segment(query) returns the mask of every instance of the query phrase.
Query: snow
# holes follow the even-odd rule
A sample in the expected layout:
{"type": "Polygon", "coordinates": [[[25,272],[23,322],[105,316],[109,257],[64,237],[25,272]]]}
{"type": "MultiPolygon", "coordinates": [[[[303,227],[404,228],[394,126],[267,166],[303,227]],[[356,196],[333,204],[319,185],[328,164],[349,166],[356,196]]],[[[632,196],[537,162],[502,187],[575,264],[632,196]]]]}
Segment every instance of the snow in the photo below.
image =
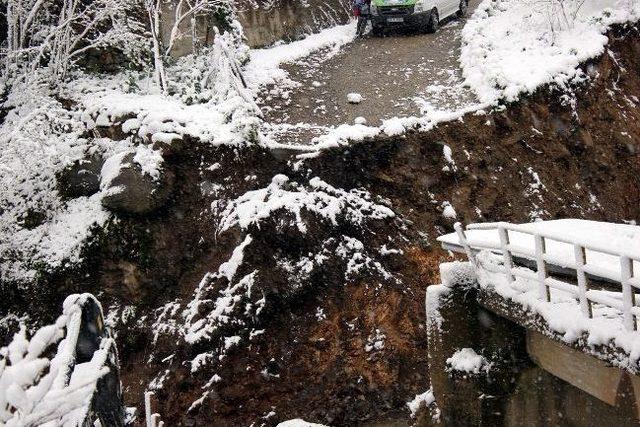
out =
{"type": "Polygon", "coordinates": [[[380,351],[385,348],[385,344],[386,336],[381,330],[376,328],[373,334],[368,337],[367,342],[364,349],[367,353],[374,351],[380,351]]]}
{"type": "MultiPolygon", "coordinates": [[[[565,243],[561,241],[547,239],[546,248],[548,262],[563,267],[571,267],[575,262],[573,243],[588,246],[608,252],[604,253],[586,249],[587,264],[597,270],[603,277],[618,281],[620,280],[620,271],[618,257],[607,253],[614,253],[625,254],[634,259],[640,259],[640,226],[627,224],[621,224],[575,219],[556,220],[544,221],[515,225],[516,229],[520,231],[509,232],[510,242],[515,246],[529,253],[530,258],[534,259],[534,240],[532,235],[523,233],[537,233],[572,243],[565,243]]],[[[471,246],[498,250],[500,246],[498,233],[496,229],[487,230],[466,230],[467,240],[471,246]]],[[[456,233],[440,236],[437,240],[444,244],[459,245],[459,240],[456,233]]],[[[635,262],[636,267],[640,269],[640,263],[635,262]]]]}
{"type": "Polygon", "coordinates": [[[363,100],[364,99],[362,95],[358,93],[350,93],[347,95],[347,99],[348,103],[353,104],[360,104],[363,100]]]}
{"type": "Polygon", "coordinates": [[[75,355],[80,329],[83,305],[90,300],[101,306],[91,294],[74,294],[66,298],[63,305],[63,314],[52,324],[38,329],[28,340],[24,324],[8,346],[0,348],[0,424],[9,427],[18,427],[28,425],[76,426],[84,424],[100,379],[110,371],[106,364],[115,344],[111,338],[103,338],[90,360],[76,364],[75,355]],[[51,358],[47,357],[47,349],[57,345],[57,351],[51,358]]]}
{"type": "Polygon", "coordinates": [[[353,41],[355,37],[355,22],[349,24],[329,28],[300,40],[263,49],[255,49],[250,51],[250,59],[245,68],[245,77],[250,88],[256,93],[263,86],[289,81],[287,72],[279,67],[283,64],[301,59],[320,49],[329,49],[336,54],[342,46],[353,41]]]}
{"type": "Polygon", "coordinates": [[[479,355],[471,348],[463,348],[458,350],[449,358],[446,361],[448,369],[463,372],[477,374],[484,370],[488,369],[489,365],[488,361],[483,356],[479,355]]]}
{"type": "Polygon", "coordinates": [[[320,424],[308,422],[298,418],[299,419],[294,419],[282,422],[278,424],[277,423],[277,427],[328,427],[328,426],[320,424]]]}
{"type": "Polygon", "coordinates": [[[382,132],[389,136],[395,136],[403,134],[405,131],[405,126],[402,120],[398,117],[390,119],[384,120],[381,128],[382,132]]]}
{"type": "Polygon", "coordinates": [[[154,150],[151,145],[146,145],[142,144],[137,147],[133,158],[133,162],[138,164],[143,174],[149,175],[153,180],[158,181],[160,178],[160,171],[162,168],[163,158],[160,150],[154,150]]]}
{"type": "MultiPolygon", "coordinates": [[[[486,248],[476,255],[476,271],[478,284],[483,289],[491,289],[503,298],[512,301],[521,306],[524,315],[540,315],[547,326],[569,345],[578,341],[592,347],[592,351],[619,367],[637,372],[640,358],[640,340],[637,332],[626,330],[620,309],[592,302],[593,318],[585,316],[574,294],[552,288],[550,302],[540,298],[535,272],[519,266],[523,273],[529,273],[532,279],[517,276],[512,284],[507,281],[502,266],[502,256],[489,251],[498,247],[498,236],[494,229],[484,230],[466,230],[470,246],[486,248]],[[614,346],[627,354],[609,360],[606,353],[598,353],[596,346],[614,346]]],[[[533,259],[534,243],[531,236],[521,232],[537,232],[560,241],[547,239],[546,247],[548,264],[571,268],[575,265],[574,243],[586,244],[608,253],[603,253],[587,249],[586,254],[587,265],[594,274],[615,281],[620,281],[620,262],[617,256],[607,254],[624,254],[640,260],[640,227],[635,225],[605,223],[593,221],[569,219],[513,225],[517,231],[509,233],[512,245],[525,255],[533,259]]],[[[609,300],[611,306],[621,306],[622,292],[590,290],[601,298],[609,300]]],[[[458,241],[455,233],[438,238],[441,242],[456,245],[458,241]]],[[[634,270],[638,271],[640,263],[634,262],[634,270]]]]}
{"type": "Polygon", "coordinates": [[[365,217],[377,219],[392,218],[395,214],[388,207],[370,202],[371,197],[367,192],[360,190],[347,191],[333,187],[317,177],[311,179],[306,186],[290,181],[287,176],[280,174],[273,177],[271,184],[264,188],[250,191],[228,204],[223,213],[219,227],[219,231],[225,231],[236,225],[245,229],[271,216],[273,212],[283,209],[294,215],[296,225],[300,232],[306,233],[308,227],[301,217],[304,211],[312,212],[328,220],[336,226],[338,215],[345,215],[348,220],[355,224],[361,224],[365,217]]]}
{"type": "Polygon", "coordinates": [[[255,271],[245,276],[234,284],[234,279],[238,269],[243,261],[245,248],[250,245],[253,239],[248,234],[241,244],[234,249],[229,260],[221,264],[216,273],[207,273],[201,281],[183,313],[185,321],[184,328],[184,338],[186,342],[192,344],[208,338],[223,325],[229,322],[231,315],[245,293],[250,295],[254,279],[255,271]],[[211,285],[212,281],[219,278],[225,278],[228,283],[227,289],[221,290],[217,298],[213,302],[205,296],[211,285]],[[199,307],[213,303],[213,307],[201,318],[199,307]]]}
{"type": "Polygon", "coordinates": [[[202,55],[183,57],[166,70],[173,95],[161,94],[146,71],[124,71],[113,75],[89,74],[73,69],[66,80],[55,87],[48,85],[46,71],[38,70],[26,80],[11,87],[2,106],[8,113],[0,127],[0,204],[3,208],[0,212],[0,278],[3,282],[26,286],[34,283],[38,274],[80,263],[82,250],[91,238],[108,224],[111,214],[100,205],[103,195],[120,190],[109,185],[124,165],[123,158],[133,152],[133,162],[148,176],[158,179],[163,166],[161,147],[191,138],[210,145],[226,144],[234,146],[265,143],[258,130],[260,113],[247,90],[241,86],[217,53],[219,46],[203,49],[202,55]],[[89,156],[107,159],[102,170],[101,188],[110,190],[90,196],[67,200],[59,193],[58,176],[70,165],[89,156]],[[99,136],[113,134],[106,127],[120,128],[127,138],[116,140],[99,136]]]}
{"type": "MultiPolygon", "coordinates": [[[[592,347],[592,351],[597,355],[597,346],[607,346],[612,345],[624,351],[628,355],[607,359],[613,365],[635,372],[639,370],[638,363],[640,359],[640,340],[637,332],[626,330],[623,325],[621,313],[614,309],[597,304],[592,304],[593,318],[586,317],[582,314],[579,303],[572,294],[555,289],[551,290],[551,303],[538,298],[537,282],[517,277],[512,285],[508,284],[503,273],[496,273],[492,271],[500,261],[495,255],[485,251],[478,254],[477,259],[482,267],[477,269],[479,285],[483,288],[490,287],[502,297],[512,301],[522,306],[524,312],[540,315],[551,330],[560,335],[562,340],[568,344],[575,343],[579,340],[588,346],[592,347]]],[[[606,351],[599,357],[607,357],[606,351]]]]}
{"type": "Polygon", "coordinates": [[[452,151],[451,147],[445,144],[443,146],[443,156],[447,164],[444,168],[443,166],[443,171],[449,171],[456,172],[457,170],[457,166],[454,160],[452,155],[452,151]]]}
{"type": "Polygon", "coordinates": [[[462,30],[462,47],[460,59],[466,84],[474,90],[482,103],[495,104],[502,100],[509,102],[517,100],[522,94],[532,93],[542,85],[551,83],[561,87],[586,78],[579,65],[604,53],[607,38],[604,34],[612,24],[640,20],[640,2],[629,0],[586,0],[580,8],[575,7],[581,2],[571,1],[564,2],[569,14],[576,12],[576,18],[562,19],[560,11],[554,8],[558,3],[550,1],[534,2],[515,0],[484,0],[462,30]]]}
{"type": "Polygon", "coordinates": [[[451,219],[455,220],[457,218],[457,214],[455,210],[451,204],[447,201],[446,201],[442,203],[443,212],[442,213],[443,217],[447,219],[451,219]]]}
{"type": "Polygon", "coordinates": [[[354,119],[354,124],[361,125],[366,125],[367,121],[366,118],[359,116],[354,119]]]}
{"type": "Polygon", "coordinates": [[[130,164],[124,162],[124,157],[133,152],[132,150],[130,151],[123,151],[110,157],[106,159],[102,167],[100,177],[101,177],[100,184],[100,189],[104,190],[108,189],[115,178],[119,176],[122,169],[130,166],[130,164]]]}
{"type": "Polygon", "coordinates": [[[409,402],[407,402],[407,406],[411,414],[412,419],[413,417],[414,419],[419,409],[423,405],[428,406],[435,402],[435,397],[433,393],[433,389],[431,388],[423,393],[417,395],[409,402]]]}
{"type": "Polygon", "coordinates": [[[457,286],[468,287],[474,286],[477,281],[475,270],[473,266],[470,262],[453,261],[451,262],[441,263],[439,267],[440,276],[442,284],[447,287],[450,288],[457,286]]]}

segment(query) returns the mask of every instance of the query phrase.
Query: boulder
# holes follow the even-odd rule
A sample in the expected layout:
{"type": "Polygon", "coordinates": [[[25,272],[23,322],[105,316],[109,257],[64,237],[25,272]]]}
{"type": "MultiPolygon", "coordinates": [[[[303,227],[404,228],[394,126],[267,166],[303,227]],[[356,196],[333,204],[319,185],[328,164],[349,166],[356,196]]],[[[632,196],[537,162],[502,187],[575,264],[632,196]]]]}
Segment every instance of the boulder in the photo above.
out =
{"type": "Polygon", "coordinates": [[[155,211],[166,203],[173,189],[174,175],[165,168],[159,168],[154,175],[134,161],[135,152],[124,152],[110,157],[105,163],[102,169],[100,187],[103,193],[102,204],[107,208],[114,211],[133,214],[145,214],[155,211]]]}
{"type": "Polygon", "coordinates": [[[104,162],[102,158],[98,155],[92,155],[76,161],[62,170],[57,176],[58,190],[61,195],[66,198],[75,198],[85,196],[90,196],[96,193],[100,190],[100,172],[104,162]]]}

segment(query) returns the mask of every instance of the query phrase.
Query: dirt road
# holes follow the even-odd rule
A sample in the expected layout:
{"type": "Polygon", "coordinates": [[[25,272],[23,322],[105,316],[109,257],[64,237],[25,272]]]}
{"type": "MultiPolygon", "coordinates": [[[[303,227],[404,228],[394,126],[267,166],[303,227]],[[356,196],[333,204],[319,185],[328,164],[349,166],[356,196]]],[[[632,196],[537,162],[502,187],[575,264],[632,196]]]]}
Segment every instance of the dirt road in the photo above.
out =
{"type": "MultiPolygon", "coordinates": [[[[292,80],[301,84],[283,97],[269,96],[267,90],[263,107],[268,124],[265,131],[278,141],[291,144],[309,144],[312,138],[325,132],[330,128],[345,123],[353,123],[357,117],[364,117],[369,125],[379,125],[382,120],[398,116],[418,116],[431,109],[450,110],[469,105],[476,101],[472,92],[464,87],[458,60],[461,42],[460,32],[464,24],[464,19],[453,18],[444,23],[436,34],[423,34],[413,31],[387,33],[385,37],[368,37],[356,40],[341,49],[339,53],[317,52],[298,62],[283,66],[289,73],[292,80]],[[347,100],[348,93],[360,93],[364,100],[359,104],[350,104],[347,100]]],[[[469,15],[478,4],[478,0],[471,0],[469,15]]]]}

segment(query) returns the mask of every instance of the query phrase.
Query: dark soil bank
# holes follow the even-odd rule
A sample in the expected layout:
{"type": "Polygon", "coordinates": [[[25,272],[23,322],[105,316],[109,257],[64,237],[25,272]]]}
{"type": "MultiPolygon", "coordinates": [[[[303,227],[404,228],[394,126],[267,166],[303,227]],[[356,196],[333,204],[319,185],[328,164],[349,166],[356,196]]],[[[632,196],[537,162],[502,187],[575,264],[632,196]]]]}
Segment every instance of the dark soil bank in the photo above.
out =
{"type": "Polygon", "coordinates": [[[611,32],[609,52],[584,68],[593,79],[577,89],[574,96],[546,89],[504,109],[442,125],[429,132],[366,142],[330,151],[300,164],[293,158],[258,148],[213,148],[191,140],[168,152],[164,161],[176,177],[170,204],[150,216],[120,216],[88,250],[83,267],[43,278],[35,289],[0,303],[0,310],[28,306],[49,321],[64,296],[74,291],[93,291],[111,312],[119,346],[126,404],[142,410],[142,392],[155,380],[157,400],[154,406],[168,425],[204,426],[271,425],[293,418],[339,426],[369,425],[386,420],[410,419],[405,403],[429,388],[426,349],[424,298],[426,286],[438,282],[438,263],[450,257],[436,246],[435,237],[451,230],[453,219],[442,216],[447,201],[454,207],[460,221],[524,221],[570,217],[612,221],[640,221],[640,37],[637,28],[619,28],[611,32]],[[302,231],[294,215],[280,209],[258,224],[221,231],[219,200],[233,200],[246,192],[267,187],[278,173],[290,177],[286,188],[310,188],[309,180],[316,176],[335,188],[367,190],[373,202],[391,207],[395,217],[365,217],[361,222],[342,214],[333,222],[308,209],[300,212],[307,231],[302,231]],[[182,336],[186,308],[204,277],[198,317],[205,318],[216,300],[239,282],[214,274],[249,234],[252,238],[234,278],[255,274],[250,290],[239,295],[227,312],[228,318],[203,340],[188,344],[182,336]],[[363,243],[364,261],[346,249],[354,239],[363,243]],[[211,355],[200,369],[192,373],[192,359],[209,351],[211,355]],[[455,165],[448,163],[442,153],[445,144],[451,148],[455,165]],[[238,337],[239,345],[228,345],[230,337],[238,337]]]}

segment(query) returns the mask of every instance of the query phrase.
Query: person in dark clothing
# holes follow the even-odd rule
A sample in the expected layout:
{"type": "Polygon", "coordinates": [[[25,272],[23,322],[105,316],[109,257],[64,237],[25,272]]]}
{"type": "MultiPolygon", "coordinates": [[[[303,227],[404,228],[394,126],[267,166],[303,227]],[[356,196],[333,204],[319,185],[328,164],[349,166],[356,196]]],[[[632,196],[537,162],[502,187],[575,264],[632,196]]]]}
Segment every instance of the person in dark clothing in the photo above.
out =
{"type": "Polygon", "coordinates": [[[353,6],[353,10],[354,16],[358,20],[356,33],[359,37],[363,36],[367,26],[370,16],[370,8],[371,0],[354,0],[353,6]]]}

